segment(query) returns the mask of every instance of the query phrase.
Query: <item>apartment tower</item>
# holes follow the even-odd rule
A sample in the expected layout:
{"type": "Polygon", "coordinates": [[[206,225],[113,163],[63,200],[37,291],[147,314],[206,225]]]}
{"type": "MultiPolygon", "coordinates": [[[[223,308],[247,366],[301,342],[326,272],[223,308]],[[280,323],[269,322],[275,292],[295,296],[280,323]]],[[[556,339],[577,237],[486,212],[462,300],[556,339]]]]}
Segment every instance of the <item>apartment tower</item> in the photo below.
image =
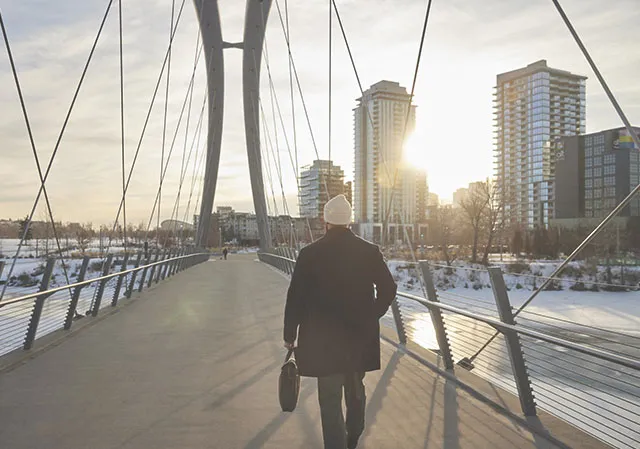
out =
{"type": "Polygon", "coordinates": [[[354,189],[353,195],[355,218],[360,236],[380,242],[384,234],[386,241],[393,241],[405,237],[401,227],[403,223],[413,230],[413,225],[419,221],[422,207],[426,197],[427,188],[425,172],[406,166],[403,162],[403,137],[410,134],[414,130],[416,106],[412,105],[409,111],[410,96],[405,89],[396,82],[380,81],[365,91],[363,96],[357,99],[358,104],[354,111],[354,146],[355,150],[354,189]]]}
{"type": "Polygon", "coordinates": [[[548,67],[546,60],[540,60],[523,68],[498,75],[494,103],[496,120],[495,177],[500,189],[500,196],[503,203],[503,219],[506,227],[519,226],[525,228],[547,226],[554,216],[555,198],[554,184],[556,155],[553,143],[565,136],[573,136],[585,133],[585,93],[586,77],[548,67]]]}

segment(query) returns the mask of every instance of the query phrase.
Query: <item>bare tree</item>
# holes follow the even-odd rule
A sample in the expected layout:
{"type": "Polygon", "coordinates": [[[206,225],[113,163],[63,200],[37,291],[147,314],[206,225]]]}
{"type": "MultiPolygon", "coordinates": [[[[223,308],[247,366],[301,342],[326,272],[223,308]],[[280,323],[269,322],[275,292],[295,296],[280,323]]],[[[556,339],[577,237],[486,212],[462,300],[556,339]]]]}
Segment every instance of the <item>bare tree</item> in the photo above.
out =
{"type": "Polygon", "coordinates": [[[88,223],[81,225],[75,229],[75,238],[79,248],[83,255],[85,255],[87,249],[91,241],[92,236],[93,232],[92,223],[88,223]]]}
{"type": "Polygon", "coordinates": [[[453,208],[445,206],[446,207],[438,207],[435,218],[435,230],[434,228],[435,239],[439,244],[444,258],[447,265],[450,266],[453,259],[452,255],[449,250],[449,245],[451,244],[455,226],[455,214],[453,208]]]}
{"type": "Polygon", "coordinates": [[[484,222],[489,201],[486,193],[489,189],[483,186],[490,181],[478,182],[471,185],[468,194],[460,201],[460,205],[463,212],[463,216],[467,224],[471,229],[473,237],[472,246],[472,262],[477,264],[477,252],[480,235],[484,222]]]}
{"type": "Polygon", "coordinates": [[[499,190],[499,184],[488,179],[487,181],[481,184],[482,193],[487,201],[485,209],[484,219],[484,223],[487,236],[487,240],[482,261],[483,265],[488,265],[488,259],[494,239],[499,230],[498,228],[500,224],[500,217],[502,213],[502,202],[500,201],[499,190]]]}

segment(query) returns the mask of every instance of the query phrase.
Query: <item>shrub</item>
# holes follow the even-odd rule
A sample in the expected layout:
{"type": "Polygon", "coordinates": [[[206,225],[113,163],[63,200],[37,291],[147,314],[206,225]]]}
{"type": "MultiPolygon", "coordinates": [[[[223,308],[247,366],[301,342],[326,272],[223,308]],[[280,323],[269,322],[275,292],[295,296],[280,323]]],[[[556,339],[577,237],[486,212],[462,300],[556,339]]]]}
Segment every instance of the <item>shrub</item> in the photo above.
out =
{"type": "Polygon", "coordinates": [[[576,283],[571,286],[570,285],[570,290],[575,291],[587,291],[587,289],[584,283],[585,282],[576,282],[576,283]]]}
{"type": "Polygon", "coordinates": [[[101,271],[103,267],[103,261],[94,261],[89,264],[89,271],[96,272],[101,271]]]}
{"type": "Polygon", "coordinates": [[[510,273],[520,274],[528,271],[530,267],[527,263],[521,262],[517,262],[506,265],[506,271],[510,273]]]}
{"type": "Polygon", "coordinates": [[[522,284],[518,283],[516,285],[516,289],[519,290],[523,289],[523,288],[522,284]]]}
{"type": "Polygon", "coordinates": [[[563,290],[561,282],[555,281],[557,280],[552,280],[545,288],[545,290],[550,291],[559,291],[563,290]]]}
{"type": "Polygon", "coordinates": [[[624,276],[625,280],[625,283],[629,285],[638,285],[640,282],[640,272],[638,271],[629,271],[625,270],[624,276]]]}
{"type": "Polygon", "coordinates": [[[600,290],[597,284],[592,284],[590,288],[589,289],[590,291],[595,292],[599,292],[600,290]]]}
{"type": "Polygon", "coordinates": [[[618,285],[607,285],[602,288],[603,291],[612,292],[621,292],[628,291],[628,289],[626,286],[618,285]]]}
{"type": "Polygon", "coordinates": [[[583,274],[581,267],[577,267],[569,265],[563,270],[563,274],[567,277],[571,277],[577,279],[578,279],[582,278],[583,274]]]}
{"type": "Polygon", "coordinates": [[[483,288],[483,284],[480,282],[474,282],[472,287],[473,287],[474,290],[481,290],[483,288]]]}
{"type": "Polygon", "coordinates": [[[464,287],[464,288],[468,289],[469,288],[469,284],[465,282],[464,287]]]}
{"type": "Polygon", "coordinates": [[[16,281],[16,285],[23,287],[29,287],[37,285],[38,283],[37,279],[35,279],[28,273],[24,272],[17,276],[16,281]]]}

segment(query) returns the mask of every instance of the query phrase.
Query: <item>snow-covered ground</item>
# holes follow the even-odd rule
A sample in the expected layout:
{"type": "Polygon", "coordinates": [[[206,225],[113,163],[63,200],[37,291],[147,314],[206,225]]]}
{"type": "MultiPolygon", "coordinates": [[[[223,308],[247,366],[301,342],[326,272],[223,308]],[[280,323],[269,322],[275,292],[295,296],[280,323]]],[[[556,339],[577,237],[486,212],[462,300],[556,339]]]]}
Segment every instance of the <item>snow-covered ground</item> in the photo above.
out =
{"type": "MultiPolygon", "coordinates": [[[[528,337],[521,337],[525,358],[537,404],[546,410],[598,437],[617,448],[636,448],[635,443],[640,437],[640,424],[636,418],[640,413],[640,373],[584,354],[528,337]]],[[[518,324],[589,346],[615,352],[636,360],[640,358],[640,292],[632,287],[625,291],[602,291],[603,285],[599,285],[598,291],[574,291],[567,288],[579,281],[589,287],[594,283],[601,284],[607,268],[601,266],[591,276],[581,273],[582,269],[575,264],[572,277],[566,277],[557,283],[563,290],[543,291],[515,318],[518,324]]],[[[440,301],[483,315],[498,317],[488,274],[473,267],[459,265],[454,271],[433,266],[432,270],[440,301]]],[[[477,321],[446,313],[444,319],[455,362],[473,356],[495,332],[493,328],[477,321]]],[[[504,340],[501,335],[473,360],[473,373],[513,393],[517,392],[504,340]]],[[[438,349],[430,314],[422,304],[400,297],[400,305],[410,338],[425,348],[438,349]]],[[[538,287],[553,270],[558,263],[536,262],[530,267],[537,279],[528,274],[504,274],[511,304],[516,309],[532,295],[534,278],[538,287]]],[[[401,261],[390,261],[389,265],[401,292],[424,296],[414,265],[401,261]]],[[[383,320],[390,327],[395,326],[389,313],[383,320]]],[[[628,268],[629,273],[638,272],[638,267],[628,268]]]]}
{"type": "MultiPolygon", "coordinates": [[[[581,325],[595,326],[603,329],[619,331],[640,336],[640,292],[637,286],[629,286],[627,291],[576,291],[569,288],[578,282],[582,282],[588,290],[602,281],[606,267],[599,267],[597,275],[591,276],[583,275],[579,279],[568,277],[554,283],[563,290],[544,290],[525,308],[521,315],[523,322],[527,319],[548,323],[557,318],[581,325]]],[[[451,271],[441,267],[432,267],[433,278],[442,301],[450,304],[472,309],[479,313],[490,313],[495,316],[495,304],[488,273],[477,266],[473,267],[459,265],[451,271]]],[[[512,306],[518,308],[531,296],[534,285],[540,286],[546,277],[552,273],[558,263],[538,262],[530,265],[536,277],[527,273],[519,274],[505,272],[504,276],[512,306]]],[[[399,290],[423,296],[422,288],[414,265],[399,261],[390,261],[389,266],[399,285],[399,290]]],[[[640,275],[640,267],[626,267],[627,279],[640,275]]],[[[579,268],[574,267],[574,273],[579,268]]],[[[563,324],[570,327],[569,323],[563,324]]]]}

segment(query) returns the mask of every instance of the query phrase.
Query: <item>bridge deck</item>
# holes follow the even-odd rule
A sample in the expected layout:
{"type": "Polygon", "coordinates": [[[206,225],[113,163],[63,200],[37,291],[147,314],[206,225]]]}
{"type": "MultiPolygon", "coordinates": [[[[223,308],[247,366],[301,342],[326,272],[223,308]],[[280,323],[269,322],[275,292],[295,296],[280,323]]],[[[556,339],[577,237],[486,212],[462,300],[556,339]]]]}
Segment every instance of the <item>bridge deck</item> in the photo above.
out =
{"type": "MultiPolygon", "coordinates": [[[[216,260],[194,267],[149,290],[119,312],[88,327],[23,364],[0,375],[0,447],[16,449],[197,448],[245,449],[256,448],[322,448],[315,379],[303,379],[299,408],[291,415],[280,412],[276,395],[276,381],[283,353],[281,346],[281,326],[286,280],[267,266],[257,263],[254,256],[233,256],[227,261],[216,260]]],[[[496,410],[389,345],[383,343],[383,370],[367,375],[367,428],[360,447],[373,449],[422,448],[552,448],[559,447],[527,429],[516,420],[496,410]]]]}

